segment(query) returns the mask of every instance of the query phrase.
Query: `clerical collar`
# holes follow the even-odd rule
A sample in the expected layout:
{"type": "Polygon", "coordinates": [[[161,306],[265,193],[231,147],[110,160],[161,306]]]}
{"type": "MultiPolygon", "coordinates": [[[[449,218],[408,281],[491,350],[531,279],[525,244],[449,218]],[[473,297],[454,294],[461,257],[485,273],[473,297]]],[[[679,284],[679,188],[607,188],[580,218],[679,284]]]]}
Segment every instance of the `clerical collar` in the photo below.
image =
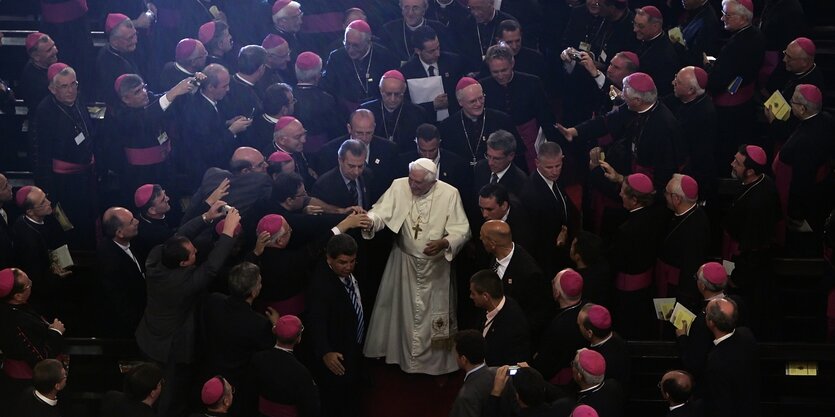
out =
{"type": "Polygon", "coordinates": [[[57,398],[55,400],[48,398],[40,393],[40,392],[36,390],[32,391],[34,392],[35,397],[52,407],[57,406],[58,402],[57,398]]]}
{"type": "Polygon", "coordinates": [[[611,333],[605,338],[599,342],[591,344],[590,343],[590,347],[595,347],[600,346],[604,344],[610,340],[613,336],[614,334],[613,332],[609,332],[611,333]]]}
{"type": "Polygon", "coordinates": [[[715,346],[721,343],[729,338],[735,334],[735,328],[734,330],[727,334],[721,337],[714,340],[713,341],[714,346],[715,346]]]}
{"type": "Polygon", "coordinates": [[[45,221],[41,220],[36,220],[32,218],[27,215],[24,215],[26,219],[33,223],[40,225],[43,225],[45,221]]]}
{"type": "Polygon", "coordinates": [[[588,392],[595,391],[601,387],[603,386],[604,382],[602,382],[598,384],[582,390],[578,391],[578,393],[584,393],[588,392]]]}
{"type": "Polygon", "coordinates": [[[370,43],[373,41],[368,41],[370,42],[369,47],[367,51],[363,56],[356,60],[357,62],[361,62],[362,61],[367,57],[368,57],[371,52],[373,48],[373,43],[370,43]]]}
{"type": "Polygon", "coordinates": [[[695,209],[698,204],[694,203],[693,204],[691,207],[679,214],[680,213],[674,213],[675,216],[678,217],[684,216],[695,209]]]}
{"type": "Polygon", "coordinates": [[[268,115],[266,113],[262,115],[264,119],[272,124],[276,124],[278,120],[278,119],[268,115]]]}
{"type": "Polygon", "coordinates": [[[656,107],[657,107],[658,101],[656,101],[656,102],[646,109],[642,111],[638,111],[635,113],[642,114],[646,113],[652,110],[656,107]]]}
{"type": "Polygon", "coordinates": [[[277,151],[281,151],[290,154],[294,153],[292,152],[287,151],[280,147],[277,143],[273,142],[274,146],[277,151]]]}
{"type": "Polygon", "coordinates": [[[674,405],[669,407],[669,411],[671,411],[681,407],[685,405],[687,403],[685,402],[680,404],[674,405]]]}
{"type": "Polygon", "coordinates": [[[425,24],[425,18],[422,18],[421,22],[418,25],[414,26],[408,25],[404,18],[404,26],[410,30],[410,31],[414,31],[421,27],[425,24]]]}
{"type": "Polygon", "coordinates": [[[818,115],[819,113],[820,112],[816,113],[802,119],[801,120],[801,121],[805,121],[810,119],[818,115]]]}
{"type": "Polygon", "coordinates": [[[249,86],[254,87],[254,83],[251,82],[243,78],[237,73],[234,76],[235,78],[249,86]]]}
{"type": "Polygon", "coordinates": [[[435,0],[438,5],[442,8],[445,8],[451,4],[454,0],[450,0],[445,3],[444,3],[440,0],[435,0]]]}
{"type": "Polygon", "coordinates": [[[465,376],[464,380],[466,381],[467,377],[471,374],[480,369],[486,366],[486,364],[487,363],[483,362],[482,363],[470,370],[465,374],[465,376]]]}
{"type": "Polygon", "coordinates": [[[188,75],[193,77],[194,73],[189,71],[182,66],[178,63],[175,62],[175,68],[176,68],[183,73],[188,75]]]}
{"type": "Polygon", "coordinates": [[[202,92],[200,94],[214,107],[216,108],[217,104],[217,102],[209,98],[202,92]]]}
{"type": "Polygon", "coordinates": [[[644,206],[639,206],[633,209],[629,210],[630,213],[633,213],[645,208],[644,206]]]}
{"type": "Polygon", "coordinates": [[[661,31],[650,39],[644,42],[651,42],[655,40],[661,36],[664,32],[663,30],[661,31]]]}
{"type": "Polygon", "coordinates": [[[288,349],[280,346],[276,344],[274,347],[276,349],[284,351],[292,354],[293,353],[293,349],[288,349]]]}
{"type": "Polygon", "coordinates": [[[806,76],[812,72],[816,67],[816,63],[812,63],[814,64],[810,67],[810,69],[804,72],[796,73],[794,74],[799,77],[797,78],[802,78],[806,76]]]}
{"type": "Polygon", "coordinates": [[[766,174],[760,174],[755,180],[750,183],[746,184],[743,180],[743,186],[751,186],[748,188],[751,188],[756,185],[760,183],[764,179],[765,175],[766,174]]]}
{"type": "Polygon", "coordinates": [[[751,23],[750,25],[749,23],[748,25],[744,27],[739,29],[735,32],[734,31],[734,36],[742,32],[747,29],[752,27],[751,23]]]}
{"type": "Polygon", "coordinates": [[[163,214],[161,218],[157,219],[153,218],[146,218],[144,213],[142,214],[140,214],[140,219],[144,221],[149,224],[155,222],[153,221],[159,222],[163,222],[165,218],[165,214],[163,214]]]}
{"type": "Polygon", "coordinates": [[[706,96],[706,93],[695,97],[688,101],[682,101],[683,104],[697,103],[702,101],[706,96]]]}

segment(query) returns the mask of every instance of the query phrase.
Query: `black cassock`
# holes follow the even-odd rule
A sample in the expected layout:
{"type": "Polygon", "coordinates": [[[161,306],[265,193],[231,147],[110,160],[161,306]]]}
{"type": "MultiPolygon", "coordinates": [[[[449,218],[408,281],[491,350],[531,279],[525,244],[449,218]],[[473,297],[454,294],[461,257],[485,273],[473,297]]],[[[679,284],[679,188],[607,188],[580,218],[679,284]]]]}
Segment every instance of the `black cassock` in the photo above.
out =
{"type": "Polygon", "coordinates": [[[380,97],[379,84],[381,77],[386,71],[400,68],[399,61],[387,48],[377,44],[372,44],[368,53],[360,59],[355,61],[350,58],[344,48],[338,48],[331,52],[324,68],[320,86],[326,91],[334,95],[342,106],[350,112],[357,108],[361,103],[380,97]]]}
{"type": "Polygon", "coordinates": [[[252,118],[261,112],[261,100],[257,93],[256,87],[247,83],[237,73],[230,79],[230,89],[224,98],[219,102],[218,107],[225,120],[229,120],[237,116],[242,116],[252,118]]]}
{"type": "Polygon", "coordinates": [[[109,46],[105,46],[99,50],[95,65],[96,73],[96,99],[111,105],[118,103],[120,99],[115,89],[114,82],[120,75],[127,74],[135,74],[142,75],[136,62],[136,58],[134,53],[123,53],[115,50],[109,46]]]}
{"type": "Polygon", "coordinates": [[[349,114],[343,109],[339,107],[336,98],[316,85],[308,84],[297,84],[294,89],[294,96],[297,101],[294,108],[294,115],[307,129],[307,141],[304,148],[308,152],[316,152],[330,139],[344,134],[349,114]]]}
{"type": "Polygon", "coordinates": [[[48,96],[50,93],[48,89],[49,82],[47,78],[47,69],[38,67],[31,60],[26,63],[22,70],[16,91],[16,97],[22,99],[29,110],[29,117],[33,117],[37,107],[44,97],[48,96]]]}
{"type": "MultiPolygon", "coordinates": [[[[679,99],[672,95],[665,98],[664,102],[673,113],[679,123],[685,149],[688,156],[685,161],[682,173],[692,176],[698,183],[700,187],[700,194],[706,199],[710,199],[715,189],[715,181],[716,163],[714,154],[717,126],[717,117],[715,108],[710,97],[705,94],[687,103],[683,103],[679,99]]],[[[718,161],[723,165],[729,161],[718,161]]]]}
{"type": "Polygon", "coordinates": [[[194,74],[186,71],[175,62],[171,61],[166,63],[163,67],[160,76],[160,84],[161,90],[167,91],[167,90],[172,88],[178,83],[184,79],[195,76],[194,74]]]}
{"type": "Polygon", "coordinates": [[[405,96],[403,102],[398,108],[393,111],[389,111],[383,104],[381,99],[373,100],[362,104],[359,108],[368,109],[373,113],[375,118],[375,135],[382,137],[397,144],[399,148],[399,152],[410,150],[415,146],[415,135],[417,127],[421,124],[429,122],[425,113],[422,108],[409,102],[405,96]]]}
{"type": "Polygon", "coordinates": [[[677,53],[672,43],[666,33],[662,31],[655,39],[644,41],[639,45],[639,51],[640,71],[645,73],[651,76],[657,88],[658,96],[665,96],[673,92],[672,83],[676,73],[681,67],[677,53]]]}
{"type": "Polygon", "coordinates": [[[662,232],[655,272],[656,282],[659,286],[659,296],[665,297],[668,295],[675,298],[693,312],[697,309],[702,298],[698,291],[693,277],[701,265],[706,261],[708,246],[710,242],[710,224],[706,213],[697,203],[690,210],[671,218],[666,230],[662,232]],[[667,291],[663,291],[666,285],[667,291]]]}
{"type": "Polygon", "coordinates": [[[485,107],[482,115],[475,120],[471,119],[461,110],[451,115],[440,124],[441,141],[441,148],[450,150],[465,159],[473,166],[479,161],[483,159],[487,149],[486,141],[491,134],[498,130],[505,130],[511,133],[516,139],[517,146],[515,162],[522,170],[526,167],[524,157],[525,147],[510,116],[504,112],[485,107]]]}

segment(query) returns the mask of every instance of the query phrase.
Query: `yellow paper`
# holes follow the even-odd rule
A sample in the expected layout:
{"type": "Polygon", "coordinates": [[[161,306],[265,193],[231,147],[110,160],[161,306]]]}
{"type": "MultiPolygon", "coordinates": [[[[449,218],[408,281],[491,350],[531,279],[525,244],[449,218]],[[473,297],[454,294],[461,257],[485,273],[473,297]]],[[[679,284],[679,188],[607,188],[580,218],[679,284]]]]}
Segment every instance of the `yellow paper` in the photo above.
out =
{"type": "Polygon", "coordinates": [[[817,362],[788,362],[786,365],[786,375],[791,376],[817,376],[817,362]]]}
{"type": "Polygon", "coordinates": [[[672,28],[668,31],[668,35],[670,39],[673,43],[678,43],[682,45],[682,46],[686,46],[686,41],[684,40],[681,28],[677,26],[672,28]]]}
{"type": "Polygon", "coordinates": [[[696,317],[695,314],[681,304],[680,303],[676,303],[669,321],[674,324],[675,327],[681,330],[687,330],[688,334],[692,324],[696,317]]]}
{"type": "Polygon", "coordinates": [[[55,218],[61,226],[63,231],[67,231],[72,230],[74,226],[66,215],[61,206],[58,202],[54,207],[53,213],[55,218]]]}
{"type": "Polygon", "coordinates": [[[673,310],[676,303],[676,298],[654,298],[653,301],[656,315],[659,320],[666,321],[670,316],[673,310]]]}
{"type": "Polygon", "coordinates": [[[766,108],[768,108],[776,119],[783,121],[787,121],[791,113],[791,109],[790,105],[782,95],[779,90],[775,90],[775,91],[764,104],[766,108]]]}

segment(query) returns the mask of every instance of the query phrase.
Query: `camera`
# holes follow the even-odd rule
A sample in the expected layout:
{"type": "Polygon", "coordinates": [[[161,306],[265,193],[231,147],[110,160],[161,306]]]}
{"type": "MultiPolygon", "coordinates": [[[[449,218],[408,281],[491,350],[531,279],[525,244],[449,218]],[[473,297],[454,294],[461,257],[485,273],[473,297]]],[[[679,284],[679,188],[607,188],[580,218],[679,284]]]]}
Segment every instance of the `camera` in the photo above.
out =
{"type": "Polygon", "coordinates": [[[518,366],[513,365],[508,367],[508,374],[511,376],[517,375],[516,374],[520,367],[518,366]]]}
{"type": "Polygon", "coordinates": [[[579,62],[582,60],[582,57],[580,52],[573,51],[575,52],[570,52],[569,55],[574,61],[579,62]]]}
{"type": "Polygon", "coordinates": [[[228,213],[233,207],[229,205],[224,205],[219,208],[219,212],[223,214],[228,214],[228,213]]]}
{"type": "Polygon", "coordinates": [[[196,87],[200,87],[201,83],[201,81],[196,78],[192,78],[189,82],[192,86],[196,87]]]}

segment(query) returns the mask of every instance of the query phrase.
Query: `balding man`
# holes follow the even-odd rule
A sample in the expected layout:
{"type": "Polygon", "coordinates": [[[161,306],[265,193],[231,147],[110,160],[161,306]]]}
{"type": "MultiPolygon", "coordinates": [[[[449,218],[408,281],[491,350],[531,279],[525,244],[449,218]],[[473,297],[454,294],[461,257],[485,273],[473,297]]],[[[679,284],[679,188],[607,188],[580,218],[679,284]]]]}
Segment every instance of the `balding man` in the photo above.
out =
{"type": "Polygon", "coordinates": [[[482,225],[480,232],[480,241],[489,255],[489,267],[493,269],[500,278],[505,295],[513,297],[522,308],[535,341],[538,341],[541,332],[551,315],[551,303],[548,297],[548,282],[539,266],[527,250],[514,242],[510,226],[502,220],[489,220],[482,225]]]}
{"type": "Polygon", "coordinates": [[[485,95],[481,84],[473,78],[463,77],[456,85],[455,97],[460,105],[461,110],[451,115],[440,124],[441,136],[443,138],[442,147],[448,149],[462,157],[474,166],[481,160],[485,159],[486,143],[491,134],[499,130],[504,130],[510,133],[516,140],[515,161],[520,168],[525,169],[525,147],[510,116],[504,112],[485,107],[485,95]]]}
{"type": "Polygon", "coordinates": [[[226,95],[230,87],[230,74],[226,68],[218,64],[209,64],[203,71],[207,78],[201,82],[199,92],[193,96],[190,104],[184,112],[183,135],[183,146],[174,149],[182,168],[188,178],[187,183],[192,187],[198,183],[208,167],[225,167],[235,147],[235,137],[246,130],[251,123],[250,114],[236,116],[230,120],[225,119],[219,109],[219,103],[226,95]]]}
{"type": "Polygon", "coordinates": [[[382,75],[379,85],[381,98],[363,103],[360,108],[370,110],[374,115],[376,121],[374,134],[397,144],[399,148],[398,153],[411,149],[414,142],[415,132],[419,125],[429,121],[427,116],[422,108],[406,100],[406,79],[400,71],[391,70],[382,75]]]}
{"type": "Polygon", "coordinates": [[[662,398],[668,403],[669,410],[666,415],[668,417],[696,417],[702,415],[702,405],[700,400],[693,401],[692,396],[694,389],[694,381],[692,375],[685,371],[681,370],[672,370],[664,374],[659,383],[662,398]]]}
{"type": "Polygon", "coordinates": [[[95,97],[109,105],[119,103],[119,98],[113,89],[113,84],[118,76],[125,74],[141,74],[135,54],[138,38],[137,32],[132,20],[126,15],[119,13],[108,14],[105,23],[105,33],[108,38],[108,45],[99,50],[95,65],[96,73],[95,97]]]}
{"type": "Polygon", "coordinates": [[[717,128],[717,114],[712,100],[705,92],[709,75],[700,67],[688,66],[679,70],[672,81],[673,95],[665,97],[664,102],[679,122],[684,146],[689,156],[684,165],[683,172],[693,176],[703,187],[703,194],[706,199],[713,199],[715,188],[715,171],[714,152],[717,128]]]}
{"type": "Polygon", "coordinates": [[[198,39],[186,38],[179,41],[175,50],[174,61],[167,62],[163,67],[160,76],[160,86],[163,88],[171,88],[180,81],[190,77],[194,77],[196,73],[204,68],[208,54],[203,44],[198,39]]]}
{"type": "Polygon", "coordinates": [[[97,216],[91,196],[94,196],[94,159],[93,154],[96,148],[93,124],[82,98],[79,94],[79,85],[74,68],[62,63],[57,63],[50,66],[48,73],[51,96],[44,99],[39,105],[33,126],[35,162],[35,181],[46,190],[61,207],[75,228],[67,234],[70,241],[78,248],[92,249],[95,245],[94,232],[94,220],[97,216]]]}
{"type": "Polygon", "coordinates": [[[416,30],[424,26],[431,27],[437,34],[445,49],[449,51],[456,51],[455,41],[450,35],[446,26],[441,22],[425,17],[429,1],[435,0],[398,0],[403,18],[390,21],[383,25],[383,37],[390,51],[395,54],[402,64],[409,60],[414,54],[411,39],[416,30]]]}
{"type": "Polygon", "coordinates": [[[705,384],[707,388],[705,399],[707,415],[721,417],[749,417],[759,415],[760,403],[760,395],[759,360],[757,343],[749,328],[737,327],[738,312],[736,303],[732,299],[721,298],[712,301],[707,305],[705,319],[708,327],[714,338],[713,342],[714,346],[708,357],[705,373],[705,384]]]}
{"type": "Polygon", "coordinates": [[[372,42],[372,32],[370,26],[365,21],[355,20],[346,27],[343,40],[344,47],[333,50],[330,54],[324,69],[321,84],[322,88],[334,95],[343,107],[349,111],[353,111],[362,103],[372,99],[380,97],[379,89],[375,88],[384,73],[389,70],[399,68],[400,61],[386,48],[372,42]]]}
{"type": "Polygon", "coordinates": [[[329,140],[342,134],[343,130],[343,123],[347,118],[347,113],[339,106],[335,97],[318,86],[321,77],[322,61],[320,57],[312,52],[302,52],[295,62],[295,74],[297,82],[293,92],[298,101],[294,108],[294,115],[304,124],[309,127],[306,147],[308,152],[315,153],[329,140]]]}
{"type": "Polygon", "coordinates": [[[388,187],[399,171],[395,165],[398,160],[398,148],[395,143],[375,135],[376,125],[376,118],[370,110],[364,109],[359,109],[352,113],[346,128],[349,134],[341,136],[326,143],[318,152],[314,164],[316,172],[324,173],[336,166],[339,146],[347,139],[354,139],[363,143],[369,149],[366,158],[366,164],[373,174],[372,194],[381,195],[388,187]]]}
{"type": "Polygon", "coordinates": [[[495,44],[500,36],[500,23],[505,20],[517,20],[514,16],[496,9],[494,1],[489,0],[468,0],[467,3],[470,13],[463,22],[458,22],[453,28],[459,41],[460,50],[465,62],[465,70],[470,73],[479,71],[484,57],[489,47],[495,44]]]}
{"type": "Polygon", "coordinates": [[[49,95],[47,73],[48,67],[57,62],[58,47],[49,35],[40,32],[36,32],[27,36],[25,42],[26,51],[29,57],[21,72],[18,86],[15,90],[16,96],[24,101],[24,105],[28,108],[30,118],[34,116],[37,107],[43,98],[49,95]]]}
{"type": "Polygon", "coordinates": [[[636,10],[633,26],[633,30],[640,44],[637,51],[641,62],[641,71],[650,75],[657,82],[659,95],[664,96],[672,92],[672,80],[676,71],[680,68],[679,59],[671,41],[663,27],[663,17],[660,10],[654,6],[646,6],[636,10]]]}
{"type": "Polygon", "coordinates": [[[741,143],[751,143],[755,117],[755,111],[752,99],[759,70],[763,61],[765,50],[765,40],[760,30],[752,25],[754,8],[751,0],[729,0],[722,3],[722,19],[725,29],[733,34],[720,51],[714,64],[709,70],[710,75],[707,89],[711,94],[717,109],[719,124],[717,155],[717,160],[724,161],[731,157],[741,143]]]}
{"type": "Polygon", "coordinates": [[[237,61],[238,72],[231,77],[229,91],[219,103],[218,107],[225,120],[229,120],[239,116],[244,116],[251,119],[262,112],[262,102],[256,85],[265,74],[266,50],[258,45],[246,45],[239,51],[237,61]]]}
{"type": "Polygon", "coordinates": [[[97,250],[97,273],[102,292],[103,305],[100,313],[102,329],[108,336],[131,337],[143,314],[146,300],[145,269],[131,249],[131,240],[137,236],[139,222],[128,209],[120,207],[110,207],[102,216],[102,231],[107,239],[100,243],[97,250]]]}

